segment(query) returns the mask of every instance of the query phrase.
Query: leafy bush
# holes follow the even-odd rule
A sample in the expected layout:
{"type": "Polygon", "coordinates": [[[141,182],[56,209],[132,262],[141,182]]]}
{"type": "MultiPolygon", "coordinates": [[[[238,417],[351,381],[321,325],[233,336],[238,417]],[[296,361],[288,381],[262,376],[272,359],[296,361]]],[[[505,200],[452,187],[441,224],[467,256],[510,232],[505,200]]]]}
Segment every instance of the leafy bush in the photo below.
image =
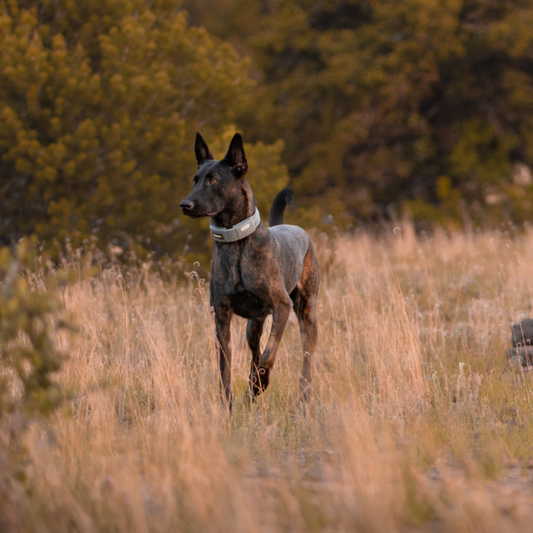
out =
{"type": "MultiPolygon", "coordinates": [[[[199,227],[180,216],[179,203],[188,192],[196,167],[193,150],[194,134],[199,128],[210,142],[221,139],[234,122],[238,110],[253,92],[254,83],[248,76],[248,61],[241,59],[232,47],[210,36],[203,28],[189,28],[178,0],[151,2],[147,0],[90,0],[85,2],[25,0],[0,3],[0,104],[0,157],[3,177],[0,204],[0,239],[9,242],[34,233],[47,242],[70,235],[81,241],[95,235],[103,245],[109,240],[124,248],[142,249],[160,254],[181,252],[189,234],[199,227]]],[[[275,170],[283,188],[288,175],[279,162],[281,143],[256,149],[262,160],[256,165],[270,174],[275,170]]]]}
{"type": "Polygon", "coordinates": [[[55,318],[60,303],[51,288],[59,278],[54,276],[45,281],[42,267],[36,277],[30,272],[36,263],[32,253],[32,246],[20,242],[14,249],[0,248],[0,531],[17,531],[22,517],[30,512],[25,486],[17,481],[26,481],[28,455],[22,436],[30,421],[48,416],[59,406],[64,395],[61,384],[53,377],[61,367],[64,357],[57,349],[54,342],[55,329],[68,326],[55,318]],[[35,279],[48,284],[48,290],[33,287],[35,279]]]}
{"type": "Polygon", "coordinates": [[[477,223],[528,220],[533,202],[533,179],[532,120],[533,98],[532,39],[533,1],[462,1],[410,0],[404,1],[330,0],[326,1],[280,0],[273,15],[263,17],[263,30],[249,40],[264,78],[263,98],[265,103],[254,116],[260,138],[282,135],[288,144],[285,154],[298,198],[305,197],[308,209],[320,198],[321,214],[332,214],[337,223],[379,219],[408,203],[416,219],[459,220],[466,209],[477,223]],[[450,184],[446,196],[438,186],[443,177],[450,184]]]}
{"type": "Polygon", "coordinates": [[[58,309],[59,302],[52,292],[41,289],[31,290],[25,272],[32,265],[30,248],[24,243],[18,245],[13,253],[6,247],[0,249],[0,368],[2,369],[0,381],[0,424],[6,421],[6,417],[25,418],[35,416],[45,416],[51,413],[60,403],[62,396],[60,388],[53,378],[54,374],[60,369],[64,356],[57,350],[53,338],[53,329],[67,325],[53,318],[58,309]]]}

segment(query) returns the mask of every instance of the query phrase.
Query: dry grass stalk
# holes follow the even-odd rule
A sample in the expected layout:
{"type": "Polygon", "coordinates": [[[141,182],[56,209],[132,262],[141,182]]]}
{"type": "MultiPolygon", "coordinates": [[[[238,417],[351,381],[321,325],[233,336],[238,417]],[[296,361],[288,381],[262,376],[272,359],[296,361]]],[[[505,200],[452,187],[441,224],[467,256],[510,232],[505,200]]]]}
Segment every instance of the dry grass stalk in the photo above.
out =
{"type": "Polygon", "coordinates": [[[93,279],[80,280],[64,290],[65,309],[81,327],[80,335],[66,347],[66,336],[58,339],[70,356],[60,376],[61,383],[76,394],[70,406],[57,414],[47,431],[37,425],[27,434],[29,493],[0,501],[9,516],[12,531],[216,532],[337,531],[523,531],[533,516],[531,478],[533,425],[531,376],[507,370],[505,355],[510,322],[532,313],[533,233],[513,237],[503,232],[418,238],[406,222],[400,231],[379,239],[364,233],[332,239],[316,235],[322,278],[319,309],[320,338],[314,373],[313,401],[308,405],[298,404],[297,378],[301,364],[301,348],[296,320],[292,319],[285,333],[269,390],[250,411],[240,400],[244,395],[249,364],[244,321],[236,320],[233,326],[235,413],[228,418],[219,401],[213,325],[205,282],[192,275],[187,281],[165,281],[147,269],[105,270],[93,279]]]}

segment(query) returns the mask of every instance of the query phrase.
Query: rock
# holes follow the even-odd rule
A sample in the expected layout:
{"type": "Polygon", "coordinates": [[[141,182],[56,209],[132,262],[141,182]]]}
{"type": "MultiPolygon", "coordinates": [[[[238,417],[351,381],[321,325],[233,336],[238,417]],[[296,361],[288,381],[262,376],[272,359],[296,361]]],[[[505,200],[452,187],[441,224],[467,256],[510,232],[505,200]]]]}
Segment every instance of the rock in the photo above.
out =
{"type": "Polygon", "coordinates": [[[533,346],[521,346],[508,350],[509,364],[511,366],[518,367],[516,366],[527,367],[533,365],[533,346]]]}
{"type": "Polygon", "coordinates": [[[525,347],[533,345],[533,319],[527,318],[512,325],[512,336],[511,340],[513,348],[520,347],[525,347]]]}

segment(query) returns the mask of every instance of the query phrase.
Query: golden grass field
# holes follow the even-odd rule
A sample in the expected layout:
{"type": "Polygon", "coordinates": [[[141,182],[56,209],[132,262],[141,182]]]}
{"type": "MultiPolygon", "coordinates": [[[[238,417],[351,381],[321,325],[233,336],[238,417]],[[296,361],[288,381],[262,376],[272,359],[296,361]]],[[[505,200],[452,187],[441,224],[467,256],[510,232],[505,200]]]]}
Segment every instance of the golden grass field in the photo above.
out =
{"type": "Polygon", "coordinates": [[[80,327],[77,335],[58,334],[58,344],[70,356],[57,379],[73,395],[46,425],[37,422],[24,434],[28,458],[25,488],[12,482],[2,501],[5,531],[26,532],[375,532],[533,532],[533,378],[526,372],[510,370],[507,363],[511,323],[533,313],[533,232],[506,231],[417,237],[408,222],[378,238],[363,232],[331,238],[314,234],[321,270],[318,349],[314,364],[313,398],[308,405],[298,402],[298,379],[303,357],[295,315],[290,316],[268,390],[250,410],[244,403],[250,357],[245,338],[245,319],[234,318],[232,331],[234,411],[229,417],[219,399],[214,330],[206,281],[194,274],[164,277],[147,267],[104,268],[93,279],[81,279],[63,290],[64,313],[80,327]]]}

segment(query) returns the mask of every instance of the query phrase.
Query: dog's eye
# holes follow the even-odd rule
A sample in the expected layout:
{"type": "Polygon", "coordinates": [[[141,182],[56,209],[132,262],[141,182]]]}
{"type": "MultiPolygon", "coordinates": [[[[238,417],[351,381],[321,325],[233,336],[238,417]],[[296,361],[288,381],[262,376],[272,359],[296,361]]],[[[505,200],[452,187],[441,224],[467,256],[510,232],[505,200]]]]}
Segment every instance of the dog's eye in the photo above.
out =
{"type": "Polygon", "coordinates": [[[216,184],[217,180],[214,178],[210,178],[209,181],[210,184],[212,185],[216,184]]]}

